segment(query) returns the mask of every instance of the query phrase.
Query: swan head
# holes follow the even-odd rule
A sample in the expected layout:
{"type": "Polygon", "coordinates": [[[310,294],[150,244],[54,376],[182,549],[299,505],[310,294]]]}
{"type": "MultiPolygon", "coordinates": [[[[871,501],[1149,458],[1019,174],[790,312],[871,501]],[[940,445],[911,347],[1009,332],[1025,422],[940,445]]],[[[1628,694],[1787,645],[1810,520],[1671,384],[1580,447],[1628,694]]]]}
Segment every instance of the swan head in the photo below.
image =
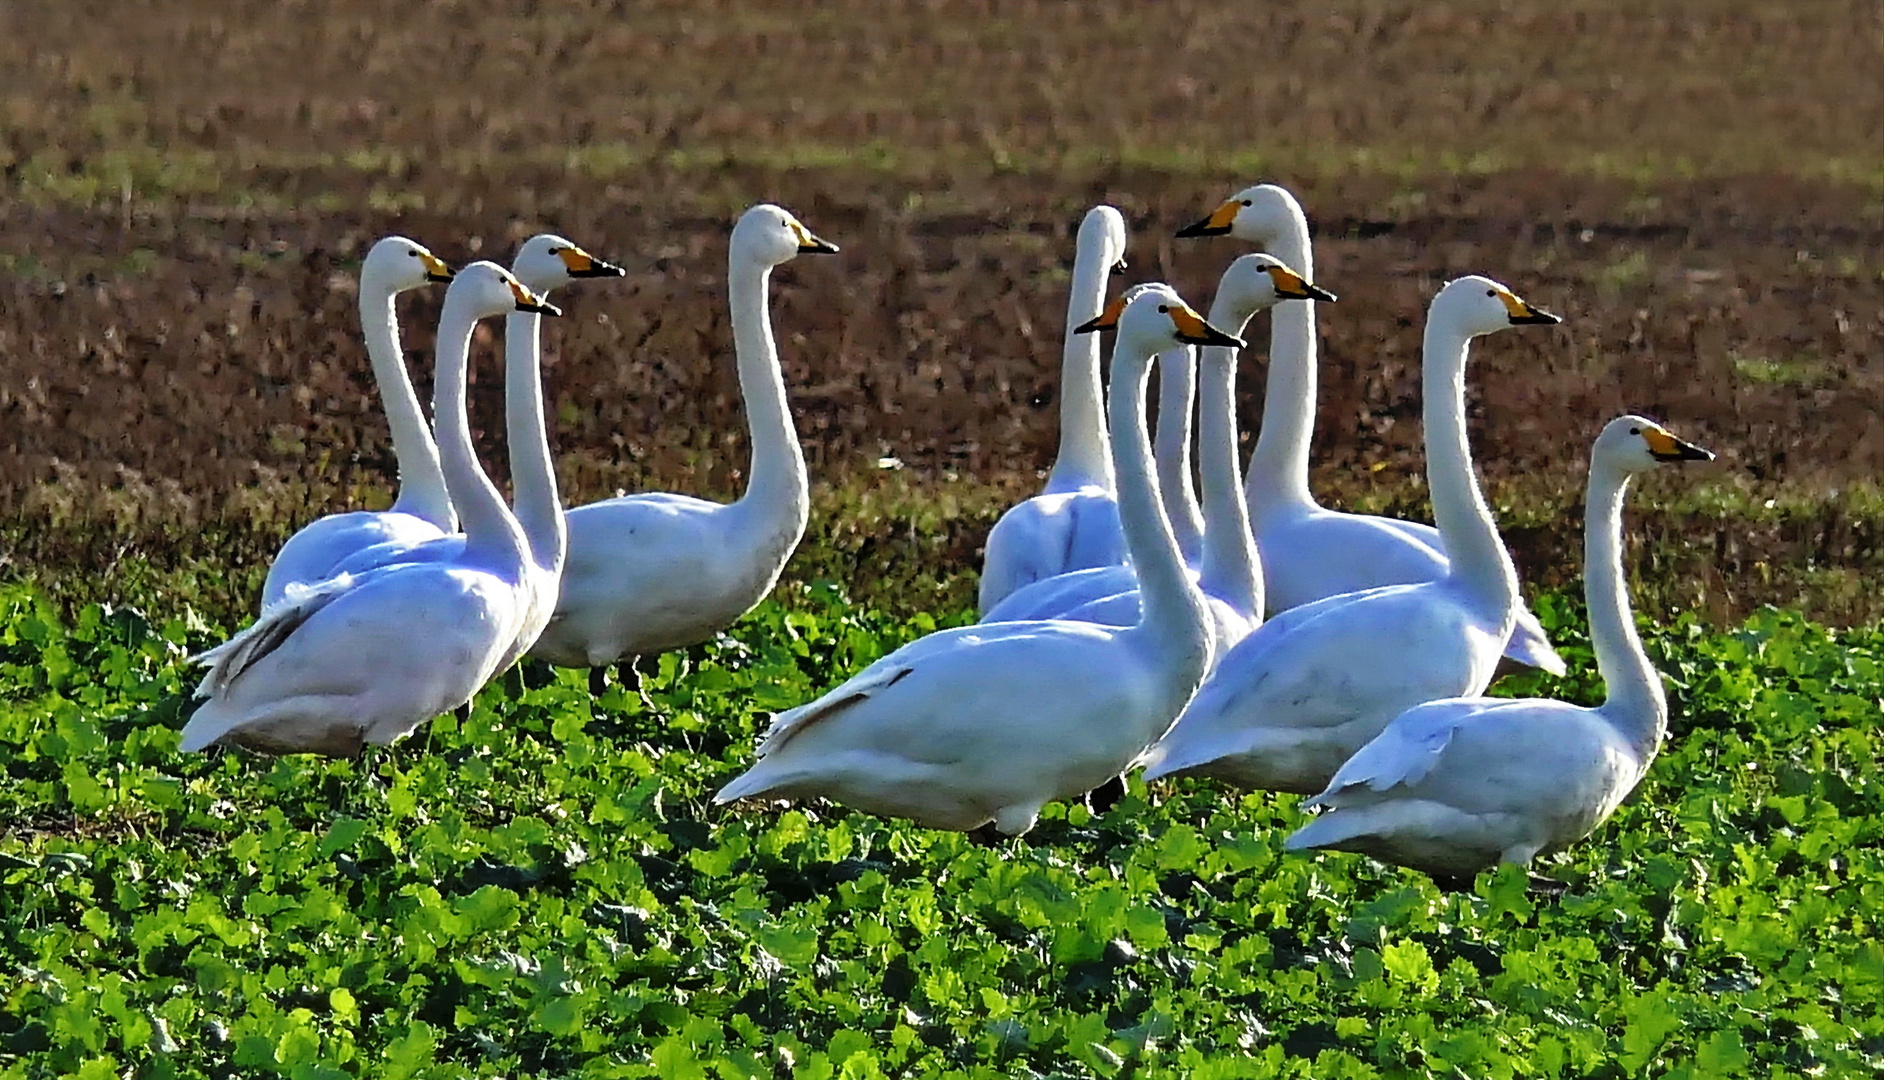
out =
{"type": "Polygon", "coordinates": [[[1502,284],[1483,276],[1471,275],[1448,282],[1436,295],[1430,307],[1429,322],[1443,319],[1452,323],[1467,336],[1479,336],[1517,325],[1552,325],[1562,321],[1559,317],[1527,303],[1502,284]]]}
{"type": "Polygon", "coordinates": [[[403,292],[431,283],[445,283],[453,280],[453,269],[422,245],[405,237],[389,236],[375,243],[362,263],[361,280],[363,291],[403,292]]]}
{"type": "Polygon", "coordinates": [[[477,318],[485,318],[517,311],[554,316],[560,315],[561,311],[527,287],[507,270],[490,261],[478,261],[458,271],[447,290],[445,301],[447,305],[468,305],[477,318]]]}
{"type": "Polygon", "coordinates": [[[1082,220],[1076,242],[1078,250],[1095,250],[1099,252],[1102,264],[1108,266],[1113,274],[1121,274],[1126,270],[1125,255],[1127,244],[1127,229],[1121,213],[1114,207],[1102,204],[1089,210],[1082,220]]]}
{"type": "Polygon", "coordinates": [[[731,241],[733,253],[769,266],[781,265],[800,254],[833,254],[840,250],[837,246],[818,238],[794,216],[783,208],[770,204],[759,204],[747,210],[735,225],[731,241]]]}
{"type": "Polygon", "coordinates": [[[1116,328],[1118,332],[1117,348],[1149,357],[1185,345],[1243,347],[1243,341],[1212,326],[1169,287],[1161,283],[1149,283],[1132,287],[1112,301],[1099,316],[1075,329],[1077,333],[1094,332],[1101,329],[1116,328]]]}
{"type": "Polygon", "coordinates": [[[1627,473],[1643,472],[1667,462],[1712,460],[1715,455],[1710,451],[1681,439],[1656,422],[1638,415],[1624,415],[1609,422],[1595,441],[1592,453],[1592,463],[1618,468],[1627,473]]]}
{"type": "Polygon", "coordinates": [[[1219,308],[1227,309],[1226,325],[1241,326],[1256,314],[1284,300],[1301,300],[1334,302],[1337,298],[1333,293],[1311,284],[1279,259],[1266,253],[1243,255],[1231,263],[1220,280],[1214,314],[1223,315],[1219,308]]]}
{"type": "Polygon", "coordinates": [[[1260,184],[1245,189],[1221,204],[1204,218],[1178,231],[1175,235],[1180,238],[1204,237],[1228,235],[1267,247],[1279,247],[1286,238],[1307,233],[1306,217],[1299,203],[1290,192],[1276,184],[1260,184]]]}
{"type": "Polygon", "coordinates": [[[624,276],[623,269],[596,257],[564,238],[553,234],[539,234],[526,241],[513,261],[510,272],[531,291],[541,294],[580,279],[624,276]]]}

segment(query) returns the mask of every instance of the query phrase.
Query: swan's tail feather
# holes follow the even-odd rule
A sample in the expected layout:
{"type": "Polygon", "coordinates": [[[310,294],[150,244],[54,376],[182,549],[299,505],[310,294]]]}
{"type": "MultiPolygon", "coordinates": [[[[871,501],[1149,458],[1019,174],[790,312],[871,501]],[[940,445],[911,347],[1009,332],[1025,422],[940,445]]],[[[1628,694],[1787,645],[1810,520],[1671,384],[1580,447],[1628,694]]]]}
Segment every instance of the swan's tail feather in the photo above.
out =
{"type": "Polygon", "coordinates": [[[1542,625],[1535,615],[1526,608],[1520,607],[1517,613],[1517,619],[1503,654],[1511,659],[1559,677],[1567,673],[1567,664],[1552,646],[1542,625]]]}
{"type": "Polygon", "coordinates": [[[1327,847],[1346,841],[1366,830],[1366,826],[1349,815],[1333,812],[1317,817],[1287,837],[1283,846],[1286,851],[1295,851],[1327,847]]]}
{"type": "Polygon", "coordinates": [[[874,671],[869,669],[816,700],[776,715],[760,741],[755,755],[763,758],[781,748],[790,740],[820,721],[827,719],[895,684],[912,673],[913,667],[899,665],[874,671]]]}
{"type": "Polygon", "coordinates": [[[343,575],[311,585],[290,584],[283,598],[268,607],[256,621],[223,643],[189,658],[189,663],[207,665],[209,669],[194,691],[196,698],[211,698],[223,694],[240,675],[276,649],[313,615],[356,586],[359,579],[351,575],[343,575]]]}

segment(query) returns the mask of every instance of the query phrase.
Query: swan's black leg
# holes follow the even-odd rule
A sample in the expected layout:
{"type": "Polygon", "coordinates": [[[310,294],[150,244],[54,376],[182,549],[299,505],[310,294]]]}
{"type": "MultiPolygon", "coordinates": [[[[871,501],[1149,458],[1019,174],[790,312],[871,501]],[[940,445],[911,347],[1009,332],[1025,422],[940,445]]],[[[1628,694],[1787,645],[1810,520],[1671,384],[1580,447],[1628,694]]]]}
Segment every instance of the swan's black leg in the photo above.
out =
{"type": "Polygon", "coordinates": [[[591,695],[599,698],[607,692],[607,666],[590,666],[588,674],[588,687],[591,695]]]}
{"type": "Polygon", "coordinates": [[[1432,879],[1436,887],[1442,892],[1455,893],[1470,893],[1474,891],[1475,878],[1458,876],[1442,875],[1432,875],[1432,879]]]}
{"type": "Polygon", "coordinates": [[[643,709],[650,713],[657,712],[656,706],[649,696],[644,683],[644,674],[640,668],[641,655],[635,655],[623,659],[616,665],[619,679],[624,688],[631,689],[639,698],[643,709]]]}
{"type": "Polygon", "coordinates": [[[1086,800],[1089,810],[1096,816],[1105,814],[1123,798],[1127,789],[1123,775],[1114,777],[1087,793],[1086,800]]]}
{"type": "Polygon", "coordinates": [[[965,833],[968,838],[977,845],[993,848],[1001,846],[1006,839],[1004,835],[1000,833],[993,822],[989,821],[978,827],[965,833]]]}
{"type": "MultiPolygon", "coordinates": [[[[469,700],[452,709],[453,714],[461,723],[468,720],[472,711],[472,706],[469,700]]],[[[428,750],[429,748],[429,730],[428,732],[428,750]]]]}

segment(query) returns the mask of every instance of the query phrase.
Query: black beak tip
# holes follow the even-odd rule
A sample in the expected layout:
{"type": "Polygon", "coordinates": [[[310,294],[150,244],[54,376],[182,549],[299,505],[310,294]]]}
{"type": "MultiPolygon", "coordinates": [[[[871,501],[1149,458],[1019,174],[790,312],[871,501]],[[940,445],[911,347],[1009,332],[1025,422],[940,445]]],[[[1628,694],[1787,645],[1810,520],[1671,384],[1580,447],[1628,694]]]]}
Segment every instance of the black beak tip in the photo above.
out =
{"type": "Polygon", "coordinates": [[[1227,234],[1231,230],[1227,227],[1212,226],[1207,218],[1178,230],[1174,235],[1178,238],[1193,238],[1219,236],[1227,234]]]}
{"type": "Polygon", "coordinates": [[[435,283],[448,283],[453,280],[454,272],[448,269],[445,273],[428,273],[426,278],[428,282],[435,283]]]}
{"type": "Polygon", "coordinates": [[[827,241],[817,240],[800,247],[800,253],[809,254],[838,254],[841,250],[838,246],[827,241]]]}
{"type": "Polygon", "coordinates": [[[541,302],[533,305],[520,306],[520,310],[530,311],[547,317],[560,317],[563,313],[561,309],[547,302],[541,302]]]}
{"type": "Polygon", "coordinates": [[[1713,461],[1716,456],[1713,452],[1701,447],[1692,444],[1682,443],[1680,451],[1680,459],[1692,461],[1713,461]]]}
{"type": "Polygon", "coordinates": [[[1514,323],[1525,325],[1557,325],[1563,321],[1561,317],[1542,309],[1532,308],[1529,315],[1513,320],[1514,323]]]}
{"type": "Polygon", "coordinates": [[[599,260],[594,260],[588,269],[574,273],[572,276],[590,278],[619,277],[625,276],[625,269],[617,265],[599,260]]]}
{"type": "Polygon", "coordinates": [[[1093,333],[1108,327],[1102,322],[1103,316],[1100,316],[1079,325],[1074,328],[1073,332],[1077,334],[1084,333],[1093,333]]]}
{"type": "Polygon", "coordinates": [[[1319,302],[1333,303],[1338,300],[1337,295],[1316,285],[1308,285],[1306,289],[1307,299],[1319,302]]]}

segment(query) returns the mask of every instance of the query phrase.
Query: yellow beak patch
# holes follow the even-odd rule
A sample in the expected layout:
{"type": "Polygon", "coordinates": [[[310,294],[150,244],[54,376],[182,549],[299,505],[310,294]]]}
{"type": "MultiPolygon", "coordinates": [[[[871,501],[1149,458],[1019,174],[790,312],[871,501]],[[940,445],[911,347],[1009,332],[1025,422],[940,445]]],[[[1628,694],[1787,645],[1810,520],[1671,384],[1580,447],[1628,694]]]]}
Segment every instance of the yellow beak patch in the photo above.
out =
{"type": "Polygon", "coordinates": [[[560,248],[555,251],[556,256],[563,262],[568,272],[575,274],[587,273],[593,269],[596,261],[593,256],[579,248],[571,246],[560,248]]]}

